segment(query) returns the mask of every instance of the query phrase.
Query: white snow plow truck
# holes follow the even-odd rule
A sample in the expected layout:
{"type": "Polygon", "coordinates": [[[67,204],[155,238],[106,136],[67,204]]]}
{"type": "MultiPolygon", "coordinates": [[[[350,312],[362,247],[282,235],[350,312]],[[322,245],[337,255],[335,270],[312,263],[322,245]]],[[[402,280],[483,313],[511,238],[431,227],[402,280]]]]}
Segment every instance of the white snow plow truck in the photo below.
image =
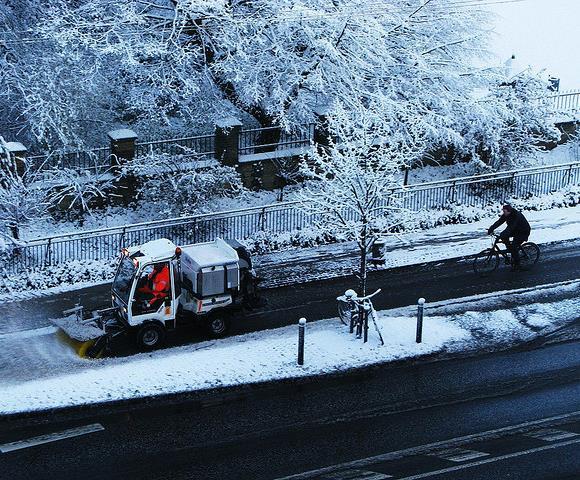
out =
{"type": "Polygon", "coordinates": [[[139,350],[151,350],[163,346],[167,332],[186,322],[202,322],[211,336],[215,338],[226,336],[231,316],[245,308],[252,308],[260,303],[257,291],[257,279],[247,250],[235,240],[225,241],[219,238],[214,241],[179,247],[166,239],[154,240],[139,246],[123,249],[111,288],[112,306],[87,313],[80,304],[64,312],[65,317],[51,320],[66,334],[80,356],[94,358],[111,353],[112,340],[121,335],[133,334],[139,350]]]}

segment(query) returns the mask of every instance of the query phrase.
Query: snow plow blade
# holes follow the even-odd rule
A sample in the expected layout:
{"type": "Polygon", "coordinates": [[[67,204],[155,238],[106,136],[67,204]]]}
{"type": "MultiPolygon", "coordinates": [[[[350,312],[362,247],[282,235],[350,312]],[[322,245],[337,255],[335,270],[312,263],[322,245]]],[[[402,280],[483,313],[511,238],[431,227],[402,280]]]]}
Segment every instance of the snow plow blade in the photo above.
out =
{"type": "Polygon", "coordinates": [[[66,311],[71,315],[56,319],[51,319],[52,323],[59,328],[58,337],[65,343],[72,347],[75,352],[82,358],[97,358],[102,356],[104,350],[107,342],[107,335],[105,331],[99,327],[96,321],[92,319],[82,320],[82,307],[66,311]]]}

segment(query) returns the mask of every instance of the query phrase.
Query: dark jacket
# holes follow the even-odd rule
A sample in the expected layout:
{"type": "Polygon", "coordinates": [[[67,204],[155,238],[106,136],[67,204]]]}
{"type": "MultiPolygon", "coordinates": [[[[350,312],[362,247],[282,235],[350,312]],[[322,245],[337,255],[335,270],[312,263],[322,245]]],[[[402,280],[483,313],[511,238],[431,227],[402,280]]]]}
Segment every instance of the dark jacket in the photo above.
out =
{"type": "Polygon", "coordinates": [[[501,215],[499,219],[488,229],[490,233],[504,223],[507,223],[507,228],[502,232],[501,237],[507,237],[522,236],[527,238],[530,234],[531,228],[527,220],[522,213],[512,208],[512,212],[507,216],[501,215]]]}

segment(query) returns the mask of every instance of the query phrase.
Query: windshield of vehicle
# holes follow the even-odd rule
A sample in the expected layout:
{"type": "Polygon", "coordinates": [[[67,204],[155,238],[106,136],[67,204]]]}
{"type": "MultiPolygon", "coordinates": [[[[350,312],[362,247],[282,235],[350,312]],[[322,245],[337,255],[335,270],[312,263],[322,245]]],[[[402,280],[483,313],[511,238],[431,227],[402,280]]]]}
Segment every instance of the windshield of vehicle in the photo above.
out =
{"type": "Polygon", "coordinates": [[[128,304],[128,302],[132,284],[132,280],[136,272],[136,268],[131,258],[124,255],[117,270],[115,278],[112,285],[112,288],[119,298],[126,304],[128,304]]]}

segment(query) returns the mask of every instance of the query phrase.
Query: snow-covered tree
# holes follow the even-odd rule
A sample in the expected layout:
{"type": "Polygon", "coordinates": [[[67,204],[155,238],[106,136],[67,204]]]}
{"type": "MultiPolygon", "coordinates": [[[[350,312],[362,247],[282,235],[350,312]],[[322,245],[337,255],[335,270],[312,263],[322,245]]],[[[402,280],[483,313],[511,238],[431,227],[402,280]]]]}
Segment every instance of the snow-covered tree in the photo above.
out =
{"type": "Polygon", "coordinates": [[[27,167],[23,174],[19,175],[15,160],[9,151],[4,139],[0,136],[0,224],[8,230],[13,241],[17,242],[20,238],[21,228],[31,222],[37,220],[46,214],[48,207],[46,184],[33,172],[27,167]]]}
{"type": "Polygon", "coordinates": [[[463,141],[458,150],[461,155],[470,157],[482,171],[516,168],[527,164],[542,148],[542,144],[559,141],[560,133],[554,124],[552,108],[546,97],[549,92],[547,83],[538,76],[526,71],[513,78],[506,79],[492,86],[485,96],[470,103],[470,107],[465,116],[463,136],[463,141]]]}
{"type": "MultiPolygon", "coordinates": [[[[400,117],[397,121],[421,122],[435,142],[444,143],[455,136],[453,116],[460,101],[470,97],[472,90],[492,73],[474,69],[471,59],[481,54],[485,46],[485,14],[475,7],[453,6],[442,0],[386,0],[379,5],[361,0],[334,2],[326,0],[230,0],[226,1],[176,0],[111,2],[107,0],[82,0],[78,2],[53,1],[42,23],[34,32],[53,45],[54,50],[67,57],[66,69],[77,82],[76,95],[68,95],[49,105],[54,111],[42,118],[61,119],[80,109],[85,98],[104,98],[102,89],[105,84],[126,114],[125,121],[165,124],[211,124],[214,119],[233,113],[264,126],[274,125],[290,131],[315,120],[314,110],[317,103],[332,103],[338,98],[347,106],[373,97],[377,88],[388,89],[392,102],[420,96],[425,107],[421,119],[400,117]]],[[[261,141],[275,143],[276,130],[261,141]]]]}
{"type": "Polygon", "coordinates": [[[294,157],[285,157],[283,158],[276,158],[272,160],[276,173],[276,175],[278,190],[277,200],[281,202],[284,201],[285,188],[290,185],[296,184],[303,179],[303,173],[301,172],[300,163],[294,157]]]}
{"type": "Polygon", "coordinates": [[[367,279],[367,254],[377,235],[386,234],[391,230],[406,225],[408,213],[400,206],[400,197],[393,193],[400,185],[400,171],[405,165],[417,158],[421,151],[409,138],[404,131],[392,130],[388,124],[377,122],[374,115],[361,112],[357,115],[339,108],[330,120],[331,131],[339,140],[328,147],[317,151],[303,163],[303,174],[317,182],[309,183],[300,195],[303,210],[321,219],[323,224],[337,228],[349,237],[356,240],[360,255],[359,276],[359,292],[365,296],[367,279]]]}

